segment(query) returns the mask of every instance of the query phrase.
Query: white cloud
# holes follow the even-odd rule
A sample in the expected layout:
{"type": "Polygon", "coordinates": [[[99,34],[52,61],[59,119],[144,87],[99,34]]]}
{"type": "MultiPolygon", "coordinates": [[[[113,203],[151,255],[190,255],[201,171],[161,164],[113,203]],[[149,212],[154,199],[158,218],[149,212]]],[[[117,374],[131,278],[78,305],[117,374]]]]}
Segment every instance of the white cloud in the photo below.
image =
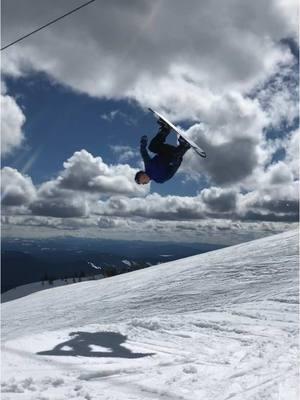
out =
{"type": "Polygon", "coordinates": [[[125,124],[130,126],[138,124],[137,123],[137,121],[131,116],[117,109],[103,114],[102,113],[100,117],[104,120],[108,122],[113,122],[116,118],[120,118],[125,124]]]}
{"type": "Polygon", "coordinates": [[[200,145],[207,152],[207,158],[203,159],[196,155],[193,151],[189,151],[185,157],[181,172],[185,172],[190,175],[196,178],[205,175],[210,182],[215,185],[227,185],[240,184],[253,173],[255,169],[260,163],[259,145],[255,139],[246,136],[233,139],[223,143],[217,144],[218,139],[215,139],[213,133],[199,125],[195,125],[188,131],[194,141],[200,145]]]}
{"type": "Polygon", "coordinates": [[[118,110],[114,110],[112,111],[111,111],[107,113],[101,114],[101,116],[100,116],[102,119],[110,122],[114,120],[117,115],[118,115],[120,111],[118,110]]]}
{"type": "Polygon", "coordinates": [[[203,206],[197,197],[165,196],[163,197],[156,193],[153,193],[144,198],[139,198],[113,197],[106,201],[99,201],[94,211],[96,214],[105,215],[111,215],[125,217],[140,217],[153,219],[170,220],[178,220],[201,219],[204,215],[204,208],[203,206]]]}
{"type": "Polygon", "coordinates": [[[149,191],[149,187],[141,186],[137,185],[134,180],[134,176],[137,171],[126,164],[108,165],[104,163],[101,157],[94,157],[85,150],[81,150],[74,153],[75,154],[64,163],[64,169],[61,173],[58,179],[59,186],[62,188],[88,192],[88,193],[109,194],[143,195],[144,195],[149,191]]]}
{"type": "Polygon", "coordinates": [[[120,185],[111,197],[116,171],[123,171],[123,165],[109,166],[105,165],[99,157],[95,158],[85,151],[75,153],[65,164],[65,170],[54,180],[44,183],[36,190],[30,178],[9,167],[5,167],[2,171],[2,189],[4,194],[2,201],[6,208],[6,213],[11,214],[11,207],[16,214],[31,214],[41,216],[59,218],[86,218],[94,216],[102,216],[98,220],[99,226],[112,228],[116,226],[112,218],[118,217],[125,218],[137,218],[166,221],[190,221],[231,218],[233,220],[246,220],[295,222],[298,218],[298,185],[288,164],[282,161],[269,166],[263,175],[259,175],[256,187],[246,193],[241,192],[235,187],[229,188],[213,187],[202,189],[197,196],[162,196],[156,193],[148,194],[129,192],[132,197],[128,197],[127,187],[123,188],[122,195],[120,185]],[[106,177],[98,187],[99,177],[106,177]],[[113,174],[111,182],[109,171],[113,174]]]}
{"type": "Polygon", "coordinates": [[[238,213],[242,219],[270,221],[298,222],[299,218],[299,181],[292,180],[292,176],[290,171],[284,163],[282,162],[270,166],[265,175],[262,175],[256,189],[245,194],[240,194],[238,201],[238,213]]]}
{"type": "Polygon", "coordinates": [[[298,115],[298,104],[299,92],[297,75],[298,73],[298,69],[296,60],[289,65],[283,66],[262,88],[257,91],[256,96],[267,115],[269,120],[269,125],[272,127],[279,127],[284,123],[288,126],[292,126],[298,115]]]}
{"type": "Polygon", "coordinates": [[[103,161],[101,157],[94,157],[85,150],[78,151],[64,163],[64,170],[60,173],[56,179],[45,182],[36,190],[29,176],[24,176],[18,171],[9,167],[2,168],[2,204],[8,207],[27,206],[32,214],[37,215],[61,218],[87,217],[90,213],[90,206],[100,198],[112,195],[143,196],[149,191],[149,187],[140,186],[135,183],[134,176],[136,171],[127,165],[118,164],[114,165],[106,165],[103,161]]]}
{"type": "Polygon", "coordinates": [[[15,169],[8,167],[4,167],[1,171],[1,182],[2,204],[5,206],[16,207],[26,205],[35,199],[36,194],[36,190],[29,176],[24,176],[19,172],[15,169]]]}
{"type": "Polygon", "coordinates": [[[10,153],[21,145],[24,139],[24,135],[22,129],[26,119],[23,112],[16,102],[14,98],[5,93],[5,85],[1,87],[1,155],[6,155],[10,153]]]}
{"type": "Polygon", "coordinates": [[[102,218],[98,218],[97,223],[98,228],[103,229],[112,229],[119,228],[123,226],[124,226],[124,222],[126,225],[126,222],[122,220],[114,218],[106,217],[100,217],[102,218]]]}
{"type": "Polygon", "coordinates": [[[34,215],[47,216],[58,218],[86,217],[89,213],[89,204],[85,197],[74,191],[67,190],[60,188],[56,181],[49,181],[41,185],[37,192],[37,197],[29,206],[29,208],[34,215]]]}
{"type": "Polygon", "coordinates": [[[113,217],[154,219],[164,221],[208,221],[211,219],[223,219],[240,220],[297,222],[299,215],[298,209],[299,205],[297,194],[297,190],[298,182],[288,182],[283,186],[271,180],[281,179],[285,175],[285,171],[282,176],[271,171],[270,176],[260,190],[256,190],[245,194],[240,193],[235,190],[212,187],[208,189],[204,189],[196,196],[161,196],[155,193],[142,198],[112,197],[107,200],[100,200],[98,204],[93,206],[93,213],[100,215],[113,217]],[[269,178],[269,185],[265,184],[269,178]]]}
{"type": "Polygon", "coordinates": [[[286,150],[286,155],[285,162],[290,168],[294,176],[294,179],[298,179],[299,181],[299,161],[300,139],[300,130],[299,128],[293,131],[292,131],[288,138],[288,140],[285,148],[286,150]]]}
{"type": "Polygon", "coordinates": [[[126,162],[130,160],[135,158],[140,157],[140,153],[131,147],[130,146],[116,145],[111,145],[110,148],[112,149],[113,153],[117,155],[119,163],[126,162]]]}
{"type": "Polygon", "coordinates": [[[212,211],[221,212],[234,212],[236,207],[237,199],[237,191],[230,189],[223,189],[215,187],[211,187],[208,189],[203,189],[201,192],[201,199],[212,211]]]}
{"type": "Polygon", "coordinates": [[[293,182],[293,175],[291,171],[285,163],[281,161],[279,161],[279,162],[270,166],[267,171],[264,178],[266,184],[273,185],[287,185],[293,182]]]}
{"type": "MultiPolygon", "coordinates": [[[[20,73],[29,68],[46,72],[59,81],[77,90],[96,96],[117,97],[130,97],[138,100],[141,104],[180,110],[192,88],[192,98],[206,91],[223,92],[231,89],[244,91],[274,71],[278,62],[288,61],[289,53],[277,44],[281,38],[289,36],[297,37],[297,1],[285,5],[282,1],[255,1],[245,4],[235,0],[230,0],[223,4],[216,0],[208,2],[193,0],[188,5],[178,0],[150,3],[145,1],[119,1],[102,4],[96,3],[51,28],[28,39],[3,53],[3,67],[5,72],[20,73]],[[169,104],[171,99],[175,101],[174,105],[169,104]]],[[[31,0],[27,1],[26,5],[12,0],[3,4],[3,43],[14,40],[17,32],[30,30],[33,25],[66,11],[67,6],[56,0],[42,6],[31,0]],[[20,12],[15,13],[16,4],[20,12]]],[[[195,110],[194,102],[189,101],[189,108],[195,110]]]]}
{"type": "Polygon", "coordinates": [[[6,94],[7,90],[6,84],[2,79],[1,81],[1,95],[4,94],[2,95],[6,94]]]}

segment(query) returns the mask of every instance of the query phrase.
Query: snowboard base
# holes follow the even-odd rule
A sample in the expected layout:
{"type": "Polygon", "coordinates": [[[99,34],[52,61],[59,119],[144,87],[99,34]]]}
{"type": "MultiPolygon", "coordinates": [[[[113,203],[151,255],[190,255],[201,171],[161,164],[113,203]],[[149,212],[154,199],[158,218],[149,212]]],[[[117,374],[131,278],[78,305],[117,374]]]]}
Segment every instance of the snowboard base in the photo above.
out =
{"type": "Polygon", "coordinates": [[[200,156],[204,158],[206,158],[207,157],[205,151],[198,146],[195,142],[188,138],[182,130],[176,127],[166,118],[159,113],[154,110],[150,108],[148,108],[156,117],[158,119],[162,121],[167,125],[178,135],[182,137],[185,141],[189,143],[192,149],[200,156]]]}

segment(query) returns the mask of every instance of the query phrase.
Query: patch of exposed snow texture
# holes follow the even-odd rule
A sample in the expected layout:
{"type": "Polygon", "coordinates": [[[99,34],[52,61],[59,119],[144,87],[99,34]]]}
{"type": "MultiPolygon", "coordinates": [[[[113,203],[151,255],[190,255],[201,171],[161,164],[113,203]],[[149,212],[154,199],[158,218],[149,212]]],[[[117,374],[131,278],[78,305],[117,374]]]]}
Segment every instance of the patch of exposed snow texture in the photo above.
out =
{"type": "MultiPolygon", "coordinates": [[[[55,280],[51,283],[47,281],[41,282],[43,281],[35,282],[18,286],[5,292],[1,294],[1,302],[3,303],[9,301],[15,300],[22,297],[27,296],[31,294],[42,290],[51,289],[57,287],[69,285],[78,282],[78,278],[65,278],[67,279],[63,279],[55,280]],[[74,283],[73,279],[76,281],[74,283]]],[[[94,280],[99,279],[103,279],[105,275],[97,274],[92,277],[91,276],[85,277],[80,278],[81,281],[94,280]]]]}
{"type": "Polygon", "coordinates": [[[89,281],[38,292],[2,305],[2,400],[28,399],[33,400],[67,399],[92,400],[146,400],[150,399],[179,400],[295,400],[299,399],[298,382],[299,337],[298,324],[299,303],[298,292],[298,236],[296,230],[271,237],[208,253],[97,281],[89,281]]]}
{"type": "Polygon", "coordinates": [[[91,267],[95,269],[100,269],[98,270],[103,269],[99,266],[97,266],[91,262],[88,262],[88,263],[91,267]]]}

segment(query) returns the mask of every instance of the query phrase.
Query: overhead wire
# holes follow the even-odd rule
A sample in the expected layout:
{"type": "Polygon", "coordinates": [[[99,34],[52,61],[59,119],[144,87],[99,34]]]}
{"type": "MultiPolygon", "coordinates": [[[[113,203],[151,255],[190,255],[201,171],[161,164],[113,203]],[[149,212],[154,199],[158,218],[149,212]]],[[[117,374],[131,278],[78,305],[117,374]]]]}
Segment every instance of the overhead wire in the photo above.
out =
{"type": "Polygon", "coordinates": [[[89,0],[89,1],[73,9],[61,16],[52,20],[44,25],[36,29],[31,32],[20,37],[14,41],[2,47],[1,50],[2,51],[15,44],[36,33],[47,27],[77,11],[83,8],[96,1],[97,0],[89,0]]]}

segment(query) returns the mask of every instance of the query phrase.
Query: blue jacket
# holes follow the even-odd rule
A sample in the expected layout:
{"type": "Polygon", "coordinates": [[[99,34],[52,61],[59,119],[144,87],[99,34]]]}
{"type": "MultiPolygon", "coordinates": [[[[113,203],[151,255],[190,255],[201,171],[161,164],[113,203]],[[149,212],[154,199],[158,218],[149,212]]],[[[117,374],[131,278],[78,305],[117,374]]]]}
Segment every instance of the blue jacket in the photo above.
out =
{"type": "Polygon", "coordinates": [[[167,158],[160,154],[155,155],[153,158],[150,157],[147,150],[145,146],[141,145],[140,151],[145,165],[145,170],[146,174],[150,177],[150,179],[158,183],[162,183],[172,178],[178,169],[181,163],[182,159],[181,157],[175,157],[172,159],[167,158]]]}

